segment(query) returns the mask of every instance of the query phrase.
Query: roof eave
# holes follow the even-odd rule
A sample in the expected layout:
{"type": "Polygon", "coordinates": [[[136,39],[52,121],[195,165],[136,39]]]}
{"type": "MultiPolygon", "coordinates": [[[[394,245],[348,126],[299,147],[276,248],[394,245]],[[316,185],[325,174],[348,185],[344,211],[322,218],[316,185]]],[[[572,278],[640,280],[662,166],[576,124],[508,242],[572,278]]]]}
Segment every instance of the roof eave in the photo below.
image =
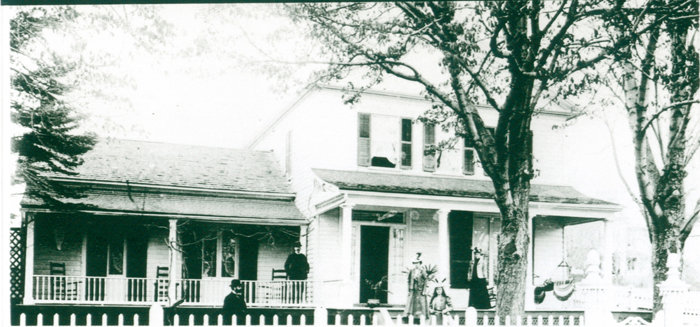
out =
{"type": "Polygon", "coordinates": [[[134,183],[126,181],[112,181],[84,179],[72,177],[68,177],[48,176],[47,178],[53,181],[62,182],[70,184],[75,184],[88,185],[112,189],[116,188],[121,189],[127,189],[134,190],[138,189],[147,190],[154,190],[166,193],[193,193],[204,196],[209,195],[222,195],[234,197],[242,197],[258,199],[294,201],[295,197],[295,193],[283,193],[237,190],[197,187],[165,185],[142,183],[134,183]]]}

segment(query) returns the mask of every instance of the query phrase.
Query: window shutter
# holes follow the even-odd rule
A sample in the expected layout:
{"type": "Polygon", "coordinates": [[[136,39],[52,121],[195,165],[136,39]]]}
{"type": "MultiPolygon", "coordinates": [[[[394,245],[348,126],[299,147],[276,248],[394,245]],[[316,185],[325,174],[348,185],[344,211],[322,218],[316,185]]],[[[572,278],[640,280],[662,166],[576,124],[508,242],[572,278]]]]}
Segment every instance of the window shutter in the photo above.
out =
{"type": "Polygon", "coordinates": [[[434,149],[430,149],[435,146],[435,125],[431,124],[424,124],[424,139],[423,166],[423,170],[427,172],[434,172],[436,168],[436,161],[437,154],[434,149]]]}
{"type": "Polygon", "coordinates": [[[360,113],[358,117],[358,151],[357,155],[358,159],[358,165],[367,167],[370,163],[371,154],[370,153],[370,115],[365,113],[360,113]]]}
{"type": "Polygon", "coordinates": [[[401,168],[411,168],[412,164],[412,129],[413,125],[411,119],[402,119],[401,122],[401,168]]]}

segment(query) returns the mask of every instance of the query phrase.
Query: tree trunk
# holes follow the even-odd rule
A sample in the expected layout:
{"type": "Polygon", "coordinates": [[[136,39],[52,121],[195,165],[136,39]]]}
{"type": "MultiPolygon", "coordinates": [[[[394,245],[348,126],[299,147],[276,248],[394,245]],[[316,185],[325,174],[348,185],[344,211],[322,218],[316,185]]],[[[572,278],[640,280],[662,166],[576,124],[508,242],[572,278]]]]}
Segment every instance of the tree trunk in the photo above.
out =
{"type": "Polygon", "coordinates": [[[513,317],[524,314],[526,276],[529,240],[528,229],[528,206],[529,188],[516,192],[514,202],[501,208],[502,222],[501,234],[498,240],[498,267],[496,277],[497,290],[496,305],[496,312],[501,317],[509,316],[513,317]]]}
{"type": "Polygon", "coordinates": [[[678,245],[680,244],[679,234],[676,229],[666,225],[666,228],[657,228],[652,244],[652,267],[654,287],[653,290],[653,311],[655,315],[662,307],[662,299],[658,285],[666,280],[668,274],[667,261],[669,253],[680,253],[680,249],[678,245]]]}

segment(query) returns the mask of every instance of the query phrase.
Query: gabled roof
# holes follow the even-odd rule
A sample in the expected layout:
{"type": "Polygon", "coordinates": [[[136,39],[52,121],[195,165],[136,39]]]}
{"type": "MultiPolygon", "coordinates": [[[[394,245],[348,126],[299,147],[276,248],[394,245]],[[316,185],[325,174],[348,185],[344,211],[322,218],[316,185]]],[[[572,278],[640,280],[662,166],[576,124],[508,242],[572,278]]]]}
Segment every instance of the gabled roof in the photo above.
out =
{"type": "MultiPolygon", "coordinates": [[[[466,178],[459,178],[428,176],[421,176],[385,173],[320,169],[313,169],[314,173],[321,179],[338,187],[343,190],[363,191],[395,193],[446,196],[494,199],[494,189],[490,180],[477,180],[466,178]]],[[[530,200],[534,202],[603,205],[616,205],[613,203],[589,197],[569,186],[533,184],[531,188],[530,200]]]]}
{"type": "Polygon", "coordinates": [[[100,139],[93,149],[83,156],[84,163],[76,169],[78,176],[54,175],[55,176],[89,181],[135,183],[220,190],[292,194],[291,187],[277,164],[272,152],[165,143],[115,139],[100,139]]]}

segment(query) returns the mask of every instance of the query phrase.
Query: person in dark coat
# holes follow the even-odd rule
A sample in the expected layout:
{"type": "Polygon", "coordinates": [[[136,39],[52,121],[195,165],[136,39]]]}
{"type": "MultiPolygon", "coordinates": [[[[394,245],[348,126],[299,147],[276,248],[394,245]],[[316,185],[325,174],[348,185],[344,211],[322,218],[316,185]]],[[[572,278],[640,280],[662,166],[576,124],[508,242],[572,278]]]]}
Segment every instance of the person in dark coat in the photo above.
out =
{"type": "Polygon", "coordinates": [[[306,280],[309,272],[309,265],[307,259],[305,255],[301,253],[301,243],[296,243],[293,249],[293,253],[290,254],[286,260],[284,268],[286,273],[289,280],[306,280]]]}
{"type": "Polygon", "coordinates": [[[224,319],[225,323],[230,324],[232,315],[236,315],[238,320],[245,316],[247,308],[244,298],[243,292],[243,288],[239,279],[233,279],[230,285],[231,293],[227,295],[224,301],[222,312],[224,319]]]}
{"type": "MultiPolygon", "coordinates": [[[[306,256],[301,253],[301,244],[297,242],[293,248],[293,252],[288,257],[285,263],[285,271],[289,280],[296,281],[306,280],[309,272],[309,265],[306,256]]],[[[293,282],[291,286],[291,293],[285,293],[291,296],[291,303],[302,303],[305,299],[305,290],[306,284],[302,282],[293,282]]]]}
{"type": "Polygon", "coordinates": [[[487,260],[479,248],[475,248],[473,252],[473,262],[468,272],[469,290],[469,306],[478,309],[490,309],[491,307],[487,285],[488,287],[486,264],[487,260]]]}

